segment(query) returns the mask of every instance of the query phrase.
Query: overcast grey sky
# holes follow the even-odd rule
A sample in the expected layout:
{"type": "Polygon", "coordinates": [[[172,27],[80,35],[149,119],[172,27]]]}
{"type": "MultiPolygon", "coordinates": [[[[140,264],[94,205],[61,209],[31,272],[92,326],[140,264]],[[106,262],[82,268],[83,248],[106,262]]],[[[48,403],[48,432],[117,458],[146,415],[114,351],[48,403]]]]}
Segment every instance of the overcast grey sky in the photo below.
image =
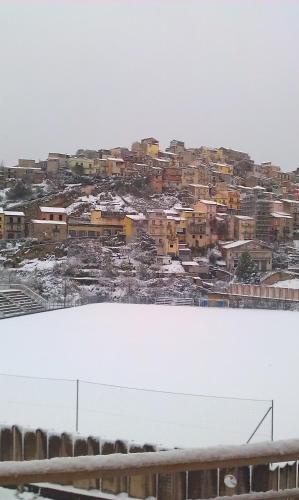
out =
{"type": "Polygon", "coordinates": [[[0,0],[0,119],[0,158],[8,164],[14,163],[18,157],[45,158],[49,151],[73,153],[79,147],[95,148],[130,145],[134,140],[148,136],[156,136],[164,148],[172,138],[184,140],[188,146],[206,145],[231,147],[249,152],[257,162],[271,160],[288,170],[299,166],[299,0],[0,0]]]}

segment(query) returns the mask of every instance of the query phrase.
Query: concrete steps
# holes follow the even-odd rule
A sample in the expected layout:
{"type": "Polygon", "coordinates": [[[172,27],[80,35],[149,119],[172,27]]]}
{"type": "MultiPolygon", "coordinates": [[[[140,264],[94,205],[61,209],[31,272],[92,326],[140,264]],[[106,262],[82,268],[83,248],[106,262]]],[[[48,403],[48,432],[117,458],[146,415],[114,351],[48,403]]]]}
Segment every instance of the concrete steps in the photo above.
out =
{"type": "Polygon", "coordinates": [[[35,299],[25,291],[21,290],[8,289],[6,290],[0,290],[0,318],[5,318],[27,314],[36,313],[41,312],[47,310],[39,301],[35,299]]]}

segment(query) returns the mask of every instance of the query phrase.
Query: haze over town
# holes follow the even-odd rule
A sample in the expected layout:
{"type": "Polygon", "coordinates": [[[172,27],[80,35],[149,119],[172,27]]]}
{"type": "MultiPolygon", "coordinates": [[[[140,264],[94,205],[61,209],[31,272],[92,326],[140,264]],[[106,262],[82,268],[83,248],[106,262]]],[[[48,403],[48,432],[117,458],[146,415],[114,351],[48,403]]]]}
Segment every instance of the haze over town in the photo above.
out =
{"type": "Polygon", "coordinates": [[[299,91],[299,70],[297,59],[299,37],[298,26],[299,4],[296,0],[226,0],[149,1],[117,0],[86,1],[50,0],[2,0],[0,7],[1,24],[0,41],[1,66],[0,95],[0,111],[2,126],[0,132],[0,159],[7,165],[15,165],[18,158],[43,158],[51,151],[75,151],[79,146],[94,149],[101,145],[108,147],[125,146],[140,137],[158,136],[164,149],[172,137],[182,138],[190,148],[199,144],[218,147],[223,146],[249,152],[255,162],[272,161],[284,170],[293,170],[299,165],[297,144],[299,91]]]}

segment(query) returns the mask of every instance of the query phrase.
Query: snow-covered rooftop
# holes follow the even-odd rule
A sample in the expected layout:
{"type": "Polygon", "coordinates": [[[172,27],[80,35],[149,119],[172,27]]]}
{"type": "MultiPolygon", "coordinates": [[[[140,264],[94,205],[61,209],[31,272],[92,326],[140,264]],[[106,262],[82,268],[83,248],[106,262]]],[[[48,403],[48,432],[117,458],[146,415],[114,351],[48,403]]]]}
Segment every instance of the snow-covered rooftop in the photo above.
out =
{"type": "Polygon", "coordinates": [[[272,212],[271,215],[272,217],[277,218],[291,219],[293,218],[290,214],[283,212],[272,212]]]}
{"type": "Polygon", "coordinates": [[[108,157],[107,160],[112,161],[114,161],[120,163],[124,163],[124,160],[122,158],[114,157],[108,157]]]}
{"type": "Polygon", "coordinates": [[[48,220],[32,219],[31,222],[35,224],[42,224],[59,225],[66,225],[68,224],[64,221],[56,221],[48,220]]]}
{"type": "Polygon", "coordinates": [[[40,207],[40,211],[43,213],[53,213],[66,214],[67,212],[65,208],[59,207],[40,207]]]}
{"type": "Polygon", "coordinates": [[[10,216],[25,216],[24,212],[20,211],[6,211],[5,209],[4,213],[5,215],[10,216]]]}
{"type": "Polygon", "coordinates": [[[211,200],[200,199],[199,202],[203,203],[209,205],[207,204],[212,205],[217,205],[217,203],[215,201],[211,200]]]}
{"type": "Polygon", "coordinates": [[[237,240],[239,241],[234,241],[223,245],[222,248],[227,249],[235,248],[241,246],[242,246],[254,240],[237,240]]]}
{"type": "Polygon", "coordinates": [[[256,220],[252,217],[243,215],[235,215],[235,219],[236,218],[240,220],[252,220],[250,221],[256,220]]]}
{"type": "Polygon", "coordinates": [[[284,288],[299,289],[299,278],[294,278],[294,279],[279,281],[272,285],[272,286],[282,288],[284,288]]]}
{"type": "Polygon", "coordinates": [[[146,218],[144,214],[140,213],[138,214],[127,214],[126,217],[132,220],[138,221],[139,219],[139,221],[144,220],[146,220],[146,218]]]}
{"type": "MultiPolygon", "coordinates": [[[[299,403],[296,397],[299,341],[298,330],[298,313],[285,311],[244,310],[148,305],[96,304],[87,306],[1,320],[1,373],[16,373],[34,376],[87,380],[125,386],[198,394],[268,399],[275,400],[275,439],[298,436],[299,403]]],[[[192,446],[245,442],[268,408],[267,404],[181,396],[173,396],[85,384],[80,385],[80,431],[107,437],[121,437],[138,441],[149,440],[158,443],[192,446]]],[[[73,382],[48,381],[0,377],[0,387],[2,403],[1,421],[73,431],[75,419],[75,386],[73,382]]],[[[258,434],[258,438],[264,440],[270,438],[269,427],[266,421],[258,434]]]]}
{"type": "Polygon", "coordinates": [[[283,199],[280,201],[284,202],[296,204],[299,204],[299,201],[298,200],[290,199],[283,199]]]}

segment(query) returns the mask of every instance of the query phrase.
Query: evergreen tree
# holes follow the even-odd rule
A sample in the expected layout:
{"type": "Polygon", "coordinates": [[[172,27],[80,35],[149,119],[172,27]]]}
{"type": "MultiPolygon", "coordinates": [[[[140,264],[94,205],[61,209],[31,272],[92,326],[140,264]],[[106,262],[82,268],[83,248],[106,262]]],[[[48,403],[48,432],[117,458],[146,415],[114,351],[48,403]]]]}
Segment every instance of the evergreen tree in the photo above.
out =
{"type": "Polygon", "coordinates": [[[235,274],[236,277],[239,282],[248,284],[256,282],[258,271],[257,267],[252,258],[249,252],[243,252],[239,258],[238,263],[235,274]]]}
{"type": "Polygon", "coordinates": [[[18,180],[13,187],[12,187],[7,191],[6,195],[9,200],[21,200],[30,198],[32,195],[32,189],[31,187],[20,180],[18,180]]]}
{"type": "Polygon", "coordinates": [[[82,165],[75,165],[73,169],[73,173],[78,176],[83,176],[84,174],[84,169],[82,165]]]}

